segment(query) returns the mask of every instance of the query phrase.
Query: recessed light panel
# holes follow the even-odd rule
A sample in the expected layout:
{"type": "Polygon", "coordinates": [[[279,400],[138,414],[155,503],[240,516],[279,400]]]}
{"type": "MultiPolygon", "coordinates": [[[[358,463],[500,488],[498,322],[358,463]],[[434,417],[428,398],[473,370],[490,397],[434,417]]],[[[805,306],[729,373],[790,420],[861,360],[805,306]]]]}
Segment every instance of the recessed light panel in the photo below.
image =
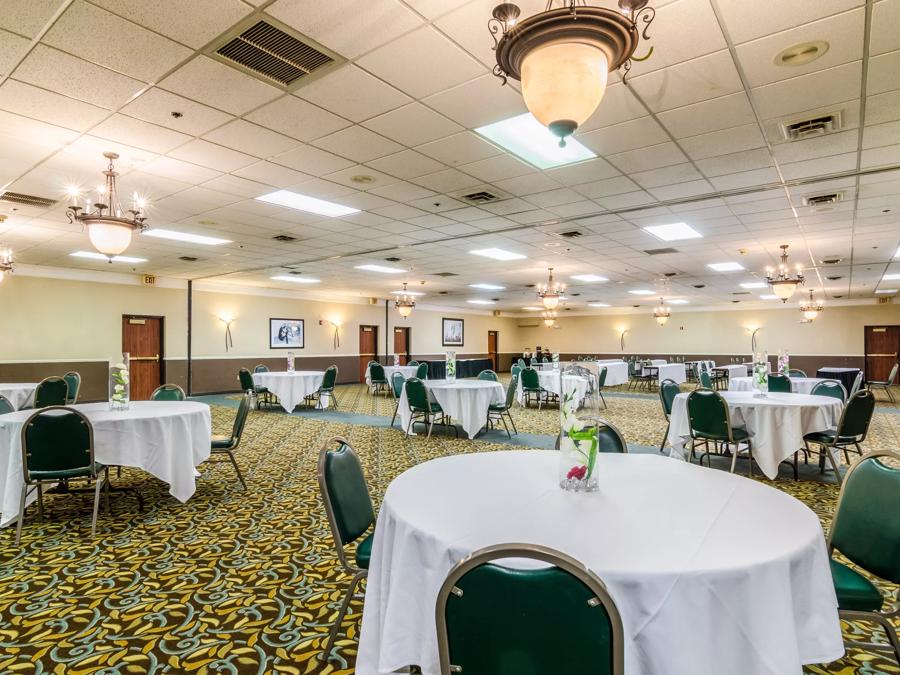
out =
{"type": "Polygon", "coordinates": [[[665,301],[671,305],[684,305],[689,304],[689,301],[685,299],[670,299],[665,301]]]}
{"type": "Polygon", "coordinates": [[[877,294],[896,294],[898,291],[898,289],[879,289],[874,292],[877,294]]]}
{"type": "Polygon", "coordinates": [[[365,264],[356,266],[355,269],[370,271],[388,274],[394,274],[405,273],[406,270],[398,268],[373,264],[365,264]]]}
{"type": "Polygon", "coordinates": [[[890,274],[885,274],[882,278],[882,280],[900,280],[900,274],[896,273],[892,273],[890,274]]]}
{"type": "MultiPolygon", "coordinates": [[[[86,251],[78,251],[70,254],[71,258],[72,257],[101,260],[106,261],[110,261],[109,257],[98,252],[86,251]]],[[[113,256],[111,259],[112,262],[123,263],[140,263],[147,262],[147,259],[135,257],[123,256],[113,256]]]]}
{"type": "Polygon", "coordinates": [[[641,289],[633,290],[627,291],[631,294],[644,296],[649,295],[655,295],[655,292],[651,290],[641,289]]]}
{"type": "Polygon", "coordinates": [[[664,241],[674,241],[688,239],[702,238],[701,234],[685,223],[681,222],[669,224],[643,227],[643,229],[650,234],[664,241]]]}
{"type": "Polygon", "coordinates": [[[320,283],[319,279],[309,277],[280,275],[271,277],[271,280],[288,282],[292,283],[309,284],[320,283]]]}
{"type": "Polygon", "coordinates": [[[604,308],[612,306],[606,303],[598,302],[591,302],[593,303],[588,303],[588,306],[598,308],[604,308]]]}
{"type": "Polygon", "coordinates": [[[208,236],[194,234],[162,229],[150,229],[143,232],[143,236],[153,237],[178,241],[212,246],[231,243],[231,240],[208,236]]]}
{"type": "Polygon", "coordinates": [[[478,283],[474,284],[470,284],[469,287],[478,289],[487,290],[505,290],[506,287],[499,285],[490,284],[484,283],[478,283]]]}
{"type": "Polygon", "coordinates": [[[397,295],[418,296],[423,296],[426,294],[423,292],[414,291],[406,290],[396,290],[391,292],[392,294],[397,295]]]}
{"type": "Polygon", "coordinates": [[[715,263],[707,264],[707,267],[715,271],[722,272],[736,271],[740,271],[746,269],[738,263],[734,262],[721,262],[719,263],[715,263]]]}
{"type": "Polygon", "coordinates": [[[529,306],[527,307],[522,307],[521,309],[525,311],[543,311],[544,307],[539,307],[529,306]]]}
{"type": "Polygon", "coordinates": [[[769,285],[765,282],[749,282],[745,283],[741,283],[740,286],[745,289],[760,289],[765,288],[769,285]]]}
{"type": "Polygon", "coordinates": [[[582,275],[575,275],[569,278],[583,282],[603,282],[608,281],[608,278],[601,276],[593,274],[586,274],[582,275]]]}
{"type": "Polygon", "coordinates": [[[507,261],[525,259],[526,256],[496,248],[487,248],[485,249],[481,249],[469,251],[468,253],[501,261],[507,261]]]}
{"type": "Polygon", "coordinates": [[[779,299],[777,295],[771,294],[766,294],[758,296],[763,300],[775,300],[779,299]]]}
{"type": "Polygon", "coordinates": [[[496,304],[495,302],[490,300],[471,299],[466,301],[470,304],[481,305],[491,305],[496,304]]]}
{"type": "Polygon", "coordinates": [[[565,147],[559,147],[559,139],[550,130],[535,119],[531,113],[524,114],[474,129],[477,133],[540,169],[549,169],[597,157],[597,155],[572,137],[567,138],[565,147]]]}
{"type": "Polygon", "coordinates": [[[360,210],[287,190],[279,190],[256,198],[257,200],[273,204],[329,217],[338,217],[360,212],[360,210]]]}

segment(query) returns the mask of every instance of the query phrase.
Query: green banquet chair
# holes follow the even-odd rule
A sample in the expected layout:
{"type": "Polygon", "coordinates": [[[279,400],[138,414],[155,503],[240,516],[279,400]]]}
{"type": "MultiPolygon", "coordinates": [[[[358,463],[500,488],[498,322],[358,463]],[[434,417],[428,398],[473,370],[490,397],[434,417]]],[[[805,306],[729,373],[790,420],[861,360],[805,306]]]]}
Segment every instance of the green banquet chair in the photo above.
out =
{"type": "Polygon", "coordinates": [[[419,365],[419,361],[415,360],[410,360],[406,365],[410,367],[418,367],[419,365]]]}
{"type": "Polygon", "coordinates": [[[27,496],[37,490],[38,516],[43,519],[43,485],[83,478],[94,482],[93,490],[94,496],[91,536],[95,535],[99,501],[101,489],[105,488],[106,509],[109,510],[109,491],[108,468],[96,462],[94,457],[93,428],[87,417],[77,410],[60,406],[48,406],[37,409],[22,425],[22,463],[24,483],[20,498],[15,544],[19,546],[26,507],[27,496]]]}
{"type": "Polygon", "coordinates": [[[540,384],[539,376],[537,371],[531,367],[527,367],[521,371],[521,384],[523,395],[523,404],[526,408],[530,400],[534,398],[538,401],[539,410],[543,400],[543,390],[540,384]]]}
{"type": "Polygon", "coordinates": [[[601,579],[577,560],[559,551],[534,544],[497,544],[480,549],[465,557],[450,570],[438,594],[435,612],[441,675],[464,673],[488,675],[561,674],[624,675],[624,631],[619,611],[601,579]],[[547,567],[520,569],[503,566],[502,561],[511,559],[530,559],[551,565],[547,567]]]}
{"type": "Polygon", "coordinates": [[[713,385],[712,378],[707,370],[700,370],[698,378],[698,388],[713,390],[713,385]]]}
{"type": "Polygon", "coordinates": [[[865,441],[875,407],[875,396],[870,390],[862,389],[851,397],[843,408],[836,428],[804,434],[804,453],[810,453],[809,443],[819,446],[819,456],[820,466],[824,468],[824,459],[828,458],[836,474],[837,481],[841,482],[841,476],[833,452],[843,451],[846,463],[850,465],[849,452],[851,446],[860,456],[864,455],[859,444],[865,441]]]}
{"type": "Polygon", "coordinates": [[[672,408],[675,398],[680,392],[680,388],[678,384],[667,377],[660,385],[659,390],[659,396],[662,408],[667,425],[660,446],[660,452],[663,452],[670,428],[670,416],[672,412],[672,408]]]}
{"type": "MultiPolygon", "coordinates": [[[[610,422],[601,418],[597,418],[598,438],[598,452],[603,453],[628,453],[628,448],[627,443],[624,437],[618,429],[610,422]]],[[[561,444],[562,434],[558,433],[554,448],[559,451],[561,444]]]]}
{"type": "Polygon", "coordinates": [[[806,378],[807,376],[806,372],[800,369],[788,369],[787,374],[790,377],[799,377],[806,378]]]}
{"type": "Polygon", "coordinates": [[[50,376],[42,380],[37,386],[34,393],[33,402],[34,400],[33,408],[37,409],[55,406],[64,406],[69,396],[68,389],[68,384],[64,378],[57,376],[50,376]]]}
{"type": "Polygon", "coordinates": [[[416,373],[416,377],[421,380],[428,379],[428,362],[423,362],[418,364],[416,373]]]}
{"type": "Polygon", "coordinates": [[[76,404],[79,395],[81,383],[81,375],[76,371],[68,371],[63,377],[67,383],[68,389],[65,405],[72,405],[76,404]]]}
{"type": "Polygon", "coordinates": [[[607,409],[608,407],[603,396],[603,389],[605,385],[608,371],[606,366],[602,366],[600,369],[598,379],[597,392],[603,405],[604,409],[607,409]]]}
{"type": "Polygon", "coordinates": [[[487,369],[480,372],[477,377],[478,380],[492,381],[497,382],[499,381],[497,374],[492,370],[487,369]]]}
{"type": "Polygon", "coordinates": [[[791,393],[792,391],[790,378],[787,375],[773,374],[768,375],[768,392],[777,393],[791,393]]]}
{"type": "Polygon", "coordinates": [[[259,373],[270,372],[268,367],[266,365],[262,364],[257,364],[254,368],[254,373],[259,373]]]}
{"type": "Polygon", "coordinates": [[[867,650],[888,650],[900,663],[900,643],[893,623],[900,612],[895,606],[885,611],[885,597],[869,577],[873,576],[895,586],[900,583],[900,506],[900,454],[888,451],[877,451],[865,455],[848,470],[843,482],[828,537],[831,571],[841,619],[849,621],[866,621],[879,625],[886,633],[887,643],[845,641],[846,645],[867,650]],[[854,568],[834,558],[835,550],[852,563],[854,568]],[[885,464],[884,459],[890,460],[892,465],[885,464]]]}
{"type": "Polygon", "coordinates": [[[10,413],[15,411],[15,409],[11,402],[4,396],[0,394],[0,415],[10,413]]]}
{"type": "Polygon", "coordinates": [[[335,394],[335,385],[338,374],[338,367],[332,364],[325,370],[321,384],[317,390],[304,397],[304,403],[308,406],[318,405],[322,401],[323,397],[327,397],[331,401],[334,408],[337,410],[339,402],[335,394]]]}
{"type": "Polygon", "coordinates": [[[402,372],[396,371],[391,375],[391,391],[395,400],[395,410],[391,422],[391,426],[393,426],[399,412],[399,405],[402,394],[405,381],[405,378],[402,372]]]}
{"type": "Polygon", "coordinates": [[[887,380],[880,381],[876,380],[866,381],[865,383],[866,387],[872,390],[878,389],[886,392],[891,402],[892,403],[896,403],[891,389],[897,376],[899,365],[895,363],[890,372],[887,380]]]}
{"type": "Polygon", "coordinates": [[[374,538],[375,515],[371,498],[359,458],[347,440],[340,437],[333,437],[324,443],[319,454],[317,475],[320,490],[337,555],[344,572],[353,576],[345,592],[340,609],[330,631],[323,655],[325,660],[330,659],[333,647],[350,602],[360,582],[367,577],[374,538]],[[356,544],[352,562],[345,547],[356,544]]]}
{"type": "Polygon", "coordinates": [[[520,376],[522,368],[517,364],[512,364],[510,370],[511,375],[518,378],[520,376]]]}
{"type": "Polygon", "coordinates": [[[380,391],[387,391],[389,388],[389,384],[385,373],[384,368],[381,364],[374,362],[369,366],[370,380],[370,390],[373,394],[377,394],[380,391]]]}
{"type": "Polygon", "coordinates": [[[245,424],[249,413],[251,402],[251,395],[248,391],[242,398],[233,423],[231,435],[213,435],[211,441],[211,453],[208,462],[230,462],[235,471],[243,489],[246,490],[246,485],[243,477],[234,455],[240,444],[245,424]]]}
{"type": "Polygon", "coordinates": [[[505,401],[502,403],[490,404],[488,410],[488,418],[490,422],[499,421],[503,423],[509,438],[512,438],[506,422],[507,418],[512,425],[513,430],[517,435],[518,433],[510,412],[515,400],[518,384],[518,379],[514,374],[511,378],[507,388],[505,401]]]}
{"type": "Polygon", "coordinates": [[[863,375],[862,371],[857,373],[850,391],[847,397],[851,397],[859,391],[862,386],[863,380],[863,375]]]}
{"type": "MultiPolygon", "coordinates": [[[[246,368],[239,369],[239,380],[242,392],[253,394],[256,399],[256,407],[259,411],[261,402],[268,404],[272,403],[272,398],[268,389],[263,386],[257,386],[253,381],[251,372],[246,368]]],[[[265,371],[256,371],[259,372],[267,372],[265,371]]]]}
{"type": "MultiPolygon", "coordinates": [[[[407,438],[416,422],[425,424],[428,429],[429,438],[436,422],[440,426],[451,426],[448,421],[440,405],[436,402],[430,401],[427,390],[422,380],[418,378],[411,378],[406,380],[405,387],[410,414],[410,419],[407,426],[406,433],[407,438]]],[[[457,437],[459,431],[452,424],[457,437]]]]}
{"type": "Polygon", "coordinates": [[[717,454],[721,443],[726,451],[733,445],[731,470],[734,474],[739,446],[744,443],[748,448],[749,473],[752,477],[752,438],[746,429],[732,425],[728,406],[724,398],[716,391],[701,388],[693,391],[688,395],[687,402],[691,442],[689,460],[694,456],[696,445],[699,441],[704,447],[704,453],[700,457],[700,464],[706,455],[708,463],[710,455],[717,454]],[[713,442],[714,451],[710,451],[709,442],[713,442]]]}
{"type": "Polygon", "coordinates": [[[842,383],[836,380],[824,380],[819,382],[811,389],[811,395],[829,396],[845,402],[846,398],[846,391],[843,386],[842,383]]]}
{"type": "Polygon", "coordinates": [[[185,393],[179,385],[175,384],[163,384],[152,392],[149,400],[154,401],[184,401],[186,397],[185,393]]]}

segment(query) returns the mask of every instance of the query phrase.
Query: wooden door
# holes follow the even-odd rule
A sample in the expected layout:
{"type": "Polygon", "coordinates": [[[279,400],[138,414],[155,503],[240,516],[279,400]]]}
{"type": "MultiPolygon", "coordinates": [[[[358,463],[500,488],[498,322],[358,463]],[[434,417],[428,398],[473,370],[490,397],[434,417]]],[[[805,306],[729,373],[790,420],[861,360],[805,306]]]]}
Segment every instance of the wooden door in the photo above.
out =
{"type": "Polygon", "coordinates": [[[394,353],[398,356],[400,365],[406,365],[410,359],[410,327],[395,327],[394,332],[394,353]]]}
{"type": "Polygon", "coordinates": [[[369,360],[377,360],[378,327],[370,325],[360,325],[359,330],[359,381],[364,383],[369,360]]]}
{"type": "Polygon", "coordinates": [[[155,389],[164,382],[163,317],[122,315],[122,350],[130,355],[130,400],[147,400],[155,389]]]}
{"type": "Polygon", "coordinates": [[[865,380],[870,381],[884,381],[888,379],[891,369],[898,361],[898,353],[900,353],[900,326],[895,325],[891,326],[865,326],[865,380]]]}
{"type": "Polygon", "coordinates": [[[488,331],[488,357],[492,362],[492,368],[495,372],[499,371],[499,361],[498,348],[499,336],[498,331],[488,331]]]}

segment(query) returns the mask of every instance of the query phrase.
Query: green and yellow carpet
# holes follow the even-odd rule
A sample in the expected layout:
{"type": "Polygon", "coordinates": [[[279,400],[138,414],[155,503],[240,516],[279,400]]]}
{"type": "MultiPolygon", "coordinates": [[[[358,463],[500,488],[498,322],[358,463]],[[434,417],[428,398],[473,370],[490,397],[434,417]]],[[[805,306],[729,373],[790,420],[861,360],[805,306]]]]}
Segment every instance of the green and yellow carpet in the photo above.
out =
{"type": "MultiPolygon", "coordinates": [[[[412,465],[446,454],[552,446],[558,426],[556,410],[513,409],[520,435],[509,442],[505,433],[494,431],[472,442],[445,435],[405,438],[400,429],[388,427],[395,403],[387,396],[371,397],[361,385],[340,386],[340,411],[301,411],[289,416],[279,410],[252,412],[237,456],[249,488],[243,492],[228,464],[202,466],[196,494],[183,505],[168,495],[167,486],[138,470],[124,470],[118,483],[139,489],[147,502],[143,513],[132,494],[113,495],[111,515],[100,513],[97,537],[90,537],[91,495],[56,495],[47,499],[48,512],[42,524],[30,508],[19,547],[14,546],[14,528],[0,529],[0,673],[54,674],[195,673],[352,673],[362,602],[354,602],[339,639],[336,659],[328,664],[319,658],[347,580],[339,570],[316,481],[317,450],[326,439],[337,434],[348,438],[362,458],[376,506],[391,480],[412,465]]],[[[607,418],[616,424],[636,451],[656,452],[665,426],[656,397],[619,391],[608,396],[607,418]]],[[[838,489],[811,466],[804,468],[801,482],[784,477],[772,483],[809,505],[828,527],[838,489]]],[[[808,673],[900,673],[900,668],[889,655],[852,650],[839,662],[806,668],[808,673]]],[[[880,405],[866,449],[900,447],[900,410],[880,405]]],[[[215,431],[228,432],[235,412],[236,397],[210,397],[215,431]]],[[[871,636],[869,625],[846,625],[844,633],[871,636]]]]}

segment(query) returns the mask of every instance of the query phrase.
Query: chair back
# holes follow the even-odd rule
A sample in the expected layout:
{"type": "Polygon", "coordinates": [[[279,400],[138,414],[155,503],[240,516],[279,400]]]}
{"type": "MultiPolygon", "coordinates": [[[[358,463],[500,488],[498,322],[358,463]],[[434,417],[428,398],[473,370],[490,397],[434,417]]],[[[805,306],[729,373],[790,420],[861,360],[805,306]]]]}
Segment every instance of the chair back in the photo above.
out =
{"type": "Polygon", "coordinates": [[[63,377],[68,385],[68,392],[65,405],[72,405],[76,403],[80,392],[81,376],[77,371],[68,371],[63,377]]]}
{"type": "Polygon", "coordinates": [[[186,397],[185,393],[179,385],[175,384],[164,384],[153,391],[149,400],[154,401],[184,401],[186,397]]]}
{"type": "Polygon", "coordinates": [[[436,619],[441,675],[454,672],[508,675],[563,673],[602,675],[621,675],[624,671],[624,642],[622,621],[615,603],[600,578],[576,560],[556,550],[533,544],[501,544],[474,551],[451,569],[439,592],[436,607],[436,619]],[[515,558],[536,560],[553,566],[534,569],[514,569],[495,562],[515,558]]]}
{"type": "Polygon", "coordinates": [[[369,366],[370,372],[370,378],[371,382],[386,383],[387,381],[383,365],[377,363],[373,363],[369,366]]]}
{"type": "Polygon", "coordinates": [[[627,443],[621,433],[613,424],[606,420],[602,419],[598,419],[598,452],[603,453],[628,453],[628,448],[627,443]]]}
{"type": "Polygon", "coordinates": [[[691,435],[694,436],[695,432],[709,437],[727,439],[731,439],[731,430],[729,413],[726,401],[718,392],[702,388],[693,391],[688,396],[687,403],[691,435]]]}
{"type": "Polygon", "coordinates": [[[800,369],[788,369],[787,374],[790,377],[803,377],[803,378],[807,377],[806,372],[800,369]]]}
{"type": "Polygon", "coordinates": [[[41,381],[37,386],[34,393],[34,408],[44,408],[54,406],[65,406],[69,395],[68,390],[68,384],[64,378],[57,376],[50,376],[41,381]]]}
{"type": "Polygon", "coordinates": [[[862,389],[852,396],[844,407],[837,428],[838,437],[854,437],[859,442],[864,442],[872,418],[875,406],[875,396],[870,390],[862,389]]]}
{"type": "Polygon", "coordinates": [[[395,399],[399,400],[402,394],[405,381],[403,373],[399,371],[394,371],[391,376],[391,388],[395,399]]]}
{"type": "Polygon", "coordinates": [[[418,365],[416,373],[416,377],[421,380],[427,379],[428,375],[428,362],[423,362],[418,365]]]}
{"type": "Polygon", "coordinates": [[[416,360],[410,360],[412,361],[407,361],[409,362],[405,365],[412,367],[417,367],[419,366],[419,362],[416,360]]]}
{"type": "Polygon", "coordinates": [[[712,389],[712,382],[709,370],[701,370],[699,373],[699,381],[702,388],[708,389],[712,389]]]}
{"type": "Polygon", "coordinates": [[[338,367],[335,365],[330,365],[324,372],[321,390],[326,391],[332,391],[336,382],[336,378],[338,374],[338,367]]]}
{"type": "Polygon", "coordinates": [[[855,378],[849,394],[850,398],[857,393],[862,385],[863,379],[863,374],[861,370],[855,378]]]}
{"type": "Polygon", "coordinates": [[[790,378],[787,375],[773,374],[768,375],[768,391],[775,393],[792,393],[790,378]]]}
{"type": "Polygon", "coordinates": [[[416,412],[430,412],[430,405],[426,388],[423,381],[418,378],[411,378],[406,380],[405,385],[408,403],[410,410],[416,412]]]}
{"type": "Polygon", "coordinates": [[[601,390],[605,385],[607,374],[607,367],[603,365],[600,369],[598,381],[598,386],[601,390]]]}
{"type": "Polygon", "coordinates": [[[671,413],[675,397],[680,393],[680,388],[678,384],[667,377],[659,386],[659,396],[664,414],[668,418],[671,413]]]}
{"type": "Polygon", "coordinates": [[[375,517],[372,502],[362,467],[357,455],[347,440],[340,437],[333,437],[324,443],[319,453],[318,470],[318,480],[330,527],[341,562],[347,567],[347,560],[343,551],[344,546],[357,540],[375,523],[375,517]]]}
{"type": "Polygon", "coordinates": [[[515,401],[518,385],[518,375],[513,375],[510,380],[507,389],[505,405],[507,410],[511,409],[515,401]]]}
{"type": "Polygon", "coordinates": [[[233,425],[231,437],[231,450],[235,449],[239,446],[244,428],[251,406],[251,398],[249,393],[245,393],[240,403],[233,425]]]}
{"type": "Polygon", "coordinates": [[[477,379],[480,380],[492,381],[496,382],[499,381],[497,374],[493,370],[487,369],[479,372],[477,379]]]}
{"type": "Polygon", "coordinates": [[[521,377],[523,389],[537,390],[540,389],[540,380],[537,371],[531,367],[527,367],[521,371],[521,377]]]}
{"type": "Polygon", "coordinates": [[[79,411],[62,406],[50,406],[36,410],[23,424],[21,434],[22,463],[25,482],[30,483],[35,480],[82,476],[94,473],[93,429],[87,417],[79,411]]]}
{"type": "Polygon", "coordinates": [[[887,383],[889,386],[893,384],[898,372],[898,369],[900,369],[900,364],[895,363],[891,370],[888,378],[887,379],[887,383]]]}
{"type": "Polygon", "coordinates": [[[829,535],[829,548],[836,548],[851,561],[866,570],[894,584],[900,583],[900,518],[896,517],[900,510],[900,469],[896,465],[900,460],[900,454],[888,451],[877,451],[866,455],[851,466],[844,478],[829,535]],[[891,459],[895,465],[890,467],[883,459],[891,459]]]}
{"type": "Polygon", "coordinates": [[[513,364],[511,367],[511,374],[513,377],[517,377],[520,375],[522,368],[517,364],[513,364]]]}
{"type": "Polygon", "coordinates": [[[517,361],[517,365],[518,365],[520,369],[524,369],[526,367],[526,363],[524,359],[525,358],[518,358],[517,361]]]}
{"type": "Polygon", "coordinates": [[[255,390],[255,386],[250,371],[246,368],[241,368],[239,371],[239,378],[241,389],[246,392],[255,390]]]}
{"type": "Polygon", "coordinates": [[[269,372],[269,368],[266,365],[262,364],[257,364],[254,368],[253,372],[257,373],[264,372],[269,372]]]}
{"type": "Polygon", "coordinates": [[[846,400],[846,392],[841,382],[834,380],[824,380],[816,384],[811,391],[811,395],[817,395],[834,397],[842,401],[842,402],[846,400]]]}
{"type": "Polygon", "coordinates": [[[0,395],[0,415],[6,414],[15,411],[15,409],[11,402],[4,396],[0,395]]]}

